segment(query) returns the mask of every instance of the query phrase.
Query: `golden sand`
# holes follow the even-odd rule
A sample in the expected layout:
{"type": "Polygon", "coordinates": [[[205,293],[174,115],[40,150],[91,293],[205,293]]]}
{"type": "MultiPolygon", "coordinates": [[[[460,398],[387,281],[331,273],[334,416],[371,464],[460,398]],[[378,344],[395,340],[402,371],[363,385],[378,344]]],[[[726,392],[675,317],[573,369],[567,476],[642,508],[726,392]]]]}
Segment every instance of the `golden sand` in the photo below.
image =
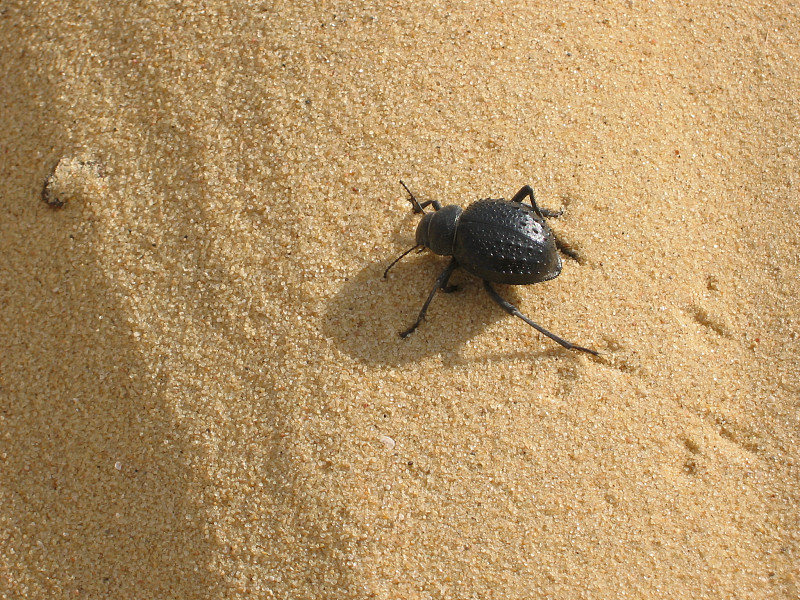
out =
{"type": "Polygon", "coordinates": [[[800,12],[795,4],[594,2],[292,3],[120,2],[0,2],[0,487],[0,598],[566,599],[587,598],[800,598],[800,229],[800,12]],[[507,197],[531,183],[542,206],[565,211],[551,226],[580,254],[553,282],[500,290],[534,320],[569,340],[601,351],[599,359],[566,351],[493,305],[476,279],[458,272],[459,292],[436,297],[424,324],[406,341],[396,334],[412,322],[445,260],[427,253],[410,256],[383,279],[387,262],[411,245],[417,221],[397,180],[404,179],[420,198],[465,205],[481,197],[507,197]]]}

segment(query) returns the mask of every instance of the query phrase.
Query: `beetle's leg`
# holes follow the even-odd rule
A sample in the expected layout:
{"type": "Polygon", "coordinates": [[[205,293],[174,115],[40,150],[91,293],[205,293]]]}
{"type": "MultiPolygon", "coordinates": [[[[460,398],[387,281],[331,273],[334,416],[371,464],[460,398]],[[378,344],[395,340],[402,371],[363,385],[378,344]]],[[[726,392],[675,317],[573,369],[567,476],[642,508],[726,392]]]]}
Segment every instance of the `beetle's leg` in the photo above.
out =
{"type": "Polygon", "coordinates": [[[408,329],[400,333],[401,338],[405,338],[415,331],[416,329],[424,319],[428,308],[434,296],[439,289],[443,289],[447,287],[447,282],[458,264],[455,259],[452,259],[445,269],[441,273],[437,278],[433,288],[430,293],[421,310],[415,323],[408,329]]]}
{"type": "Polygon", "coordinates": [[[554,211],[547,209],[539,207],[539,211],[543,217],[551,218],[555,218],[559,217],[563,214],[563,210],[554,211]]]}
{"type": "Polygon", "coordinates": [[[444,293],[451,293],[456,291],[460,288],[459,287],[458,285],[451,285],[443,284],[442,288],[441,286],[441,291],[444,293]]]}
{"type": "Polygon", "coordinates": [[[431,200],[419,203],[413,194],[402,180],[400,180],[401,185],[403,186],[409,195],[409,200],[412,204],[413,208],[413,212],[416,214],[424,212],[424,208],[430,205],[433,206],[434,210],[436,211],[440,210],[441,206],[439,202],[435,200],[431,200]]]}
{"type": "Polygon", "coordinates": [[[441,204],[439,201],[435,200],[429,200],[419,204],[421,210],[422,209],[430,205],[433,206],[434,210],[437,211],[441,209],[441,204]]]}
{"type": "Polygon", "coordinates": [[[508,313],[521,319],[541,333],[567,349],[585,352],[594,355],[599,353],[594,350],[575,345],[548,331],[525,316],[513,305],[504,299],[497,293],[489,282],[484,280],[484,286],[490,297],[508,313]]]}
{"type": "MultiPolygon", "coordinates": [[[[440,290],[444,293],[452,293],[460,289],[458,285],[448,285],[449,277],[448,278],[443,281],[441,285],[440,290]]],[[[452,275],[452,270],[451,273],[452,275]]]]}
{"type": "Polygon", "coordinates": [[[582,256],[575,250],[567,245],[564,241],[554,234],[556,246],[560,252],[579,263],[583,262],[582,256]]]}
{"type": "Polygon", "coordinates": [[[529,197],[532,206],[539,216],[544,217],[559,217],[564,211],[553,211],[539,207],[536,202],[533,190],[530,185],[525,185],[515,194],[511,201],[522,203],[525,198],[529,197]]]}

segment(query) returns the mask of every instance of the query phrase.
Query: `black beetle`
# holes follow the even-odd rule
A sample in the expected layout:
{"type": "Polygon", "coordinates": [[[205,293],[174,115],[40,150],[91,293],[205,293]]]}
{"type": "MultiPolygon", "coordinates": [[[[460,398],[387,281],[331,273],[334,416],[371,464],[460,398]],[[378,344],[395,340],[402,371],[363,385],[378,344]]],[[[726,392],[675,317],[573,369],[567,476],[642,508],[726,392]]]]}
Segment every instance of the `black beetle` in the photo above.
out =
{"type": "Polygon", "coordinates": [[[557,277],[561,273],[562,265],[558,249],[575,259],[575,256],[559,242],[543,217],[557,217],[562,213],[540,209],[537,205],[532,188],[528,185],[523,186],[509,202],[504,199],[483,199],[475,202],[464,209],[456,205],[442,206],[436,199],[419,203],[407,186],[399,181],[408,193],[414,213],[424,213],[424,208],[431,205],[435,212],[424,215],[416,230],[416,245],[402,254],[388,266],[384,273],[385,279],[390,269],[401,259],[414,250],[427,248],[439,255],[452,256],[451,261],[438,277],[414,324],[399,335],[404,338],[413,333],[425,317],[428,308],[437,290],[448,292],[454,291],[454,287],[447,284],[455,268],[460,267],[481,278],[490,297],[508,313],[521,319],[540,332],[567,349],[598,355],[597,351],[573,344],[548,331],[526,317],[514,306],[496,292],[491,283],[522,285],[543,282],[557,277]],[[530,197],[530,206],[522,202],[530,197]]]}

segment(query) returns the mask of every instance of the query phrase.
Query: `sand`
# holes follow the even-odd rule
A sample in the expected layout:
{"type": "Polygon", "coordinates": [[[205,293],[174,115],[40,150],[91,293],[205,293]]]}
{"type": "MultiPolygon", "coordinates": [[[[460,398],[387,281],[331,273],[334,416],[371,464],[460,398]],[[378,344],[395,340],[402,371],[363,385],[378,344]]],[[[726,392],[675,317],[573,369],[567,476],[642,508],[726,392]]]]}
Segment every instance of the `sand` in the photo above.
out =
{"type": "Polygon", "coordinates": [[[4,598],[568,599],[585,598],[800,598],[800,231],[800,43],[800,12],[796,4],[588,2],[303,3],[163,2],[84,2],[0,3],[0,463],[0,595],[4,598]],[[555,333],[601,352],[597,358],[564,350],[494,305],[475,278],[457,271],[458,293],[437,295],[420,330],[404,341],[396,333],[411,324],[446,258],[412,254],[382,278],[387,263],[412,244],[416,222],[400,178],[421,198],[465,205],[482,197],[510,197],[524,184],[532,185],[542,206],[565,211],[551,226],[578,255],[553,282],[498,289],[526,314],[555,333]]]}

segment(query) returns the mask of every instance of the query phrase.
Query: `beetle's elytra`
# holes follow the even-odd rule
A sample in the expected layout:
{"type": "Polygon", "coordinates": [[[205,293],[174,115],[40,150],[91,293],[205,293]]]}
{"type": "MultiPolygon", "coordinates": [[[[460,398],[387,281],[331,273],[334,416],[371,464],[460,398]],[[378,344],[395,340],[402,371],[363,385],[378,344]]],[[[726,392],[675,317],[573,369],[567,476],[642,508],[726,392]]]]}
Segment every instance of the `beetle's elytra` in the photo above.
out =
{"type": "Polygon", "coordinates": [[[447,283],[454,270],[460,267],[482,279],[489,296],[508,313],[519,318],[565,348],[597,355],[595,350],[575,345],[548,331],[525,316],[513,305],[499,295],[491,284],[495,283],[523,285],[547,281],[559,276],[562,266],[559,250],[570,256],[545,221],[545,217],[558,217],[561,213],[540,209],[537,205],[532,188],[528,185],[523,186],[510,201],[502,199],[485,199],[475,202],[464,209],[456,205],[442,206],[436,199],[419,203],[407,186],[400,182],[408,194],[414,213],[424,213],[424,207],[433,206],[434,212],[424,214],[416,229],[416,245],[405,252],[388,266],[384,273],[384,278],[399,260],[414,250],[428,248],[436,254],[453,257],[438,277],[414,324],[399,335],[404,338],[413,333],[425,317],[428,308],[437,290],[449,292],[455,289],[447,283]],[[526,198],[530,198],[530,205],[523,202],[526,198]]]}

